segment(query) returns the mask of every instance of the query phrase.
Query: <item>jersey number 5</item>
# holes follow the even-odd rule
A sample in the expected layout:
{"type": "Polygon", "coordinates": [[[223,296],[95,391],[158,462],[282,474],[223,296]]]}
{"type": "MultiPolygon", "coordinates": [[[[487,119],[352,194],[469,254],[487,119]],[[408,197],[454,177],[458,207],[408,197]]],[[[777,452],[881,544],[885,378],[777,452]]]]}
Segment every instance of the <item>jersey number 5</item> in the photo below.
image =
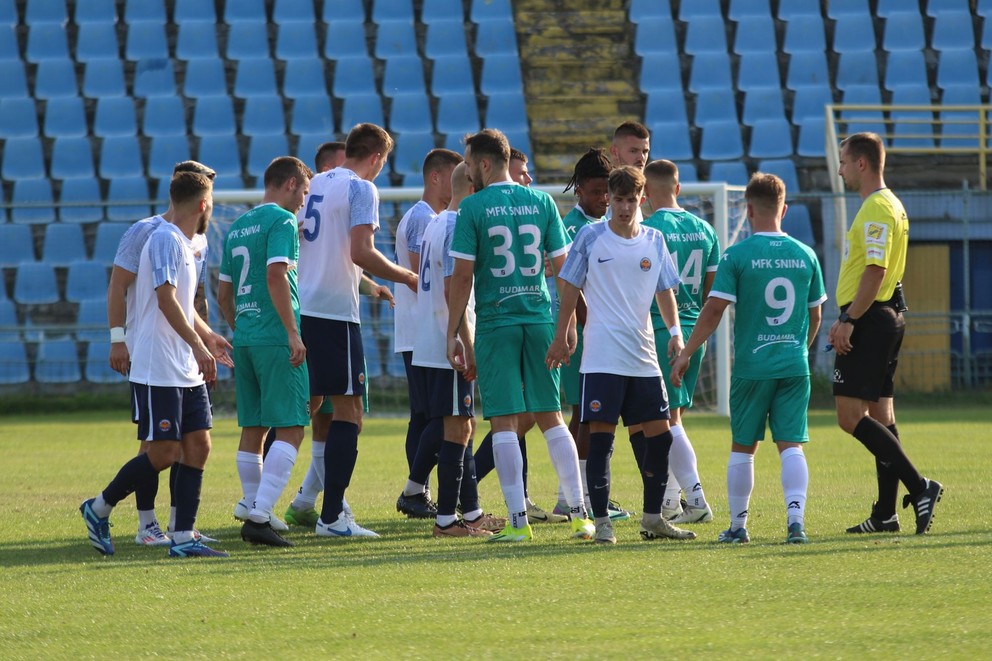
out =
{"type": "MultiPolygon", "coordinates": [[[[519,269],[521,274],[525,276],[533,276],[543,271],[543,256],[539,247],[541,243],[541,230],[534,224],[525,224],[517,227],[517,233],[521,239],[524,256],[532,258],[532,265],[521,265],[519,269]],[[524,237],[530,237],[530,242],[524,242],[524,237]]],[[[505,262],[503,266],[499,268],[494,267],[490,269],[492,276],[498,278],[511,276],[517,269],[516,258],[512,251],[513,235],[510,228],[506,226],[496,226],[488,228],[488,237],[501,239],[501,244],[493,247],[494,256],[502,258],[505,262]]]]}
{"type": "Polygon", "coordinates": [[[323,199],[323,195],[312,195],[308,198],[307,207],[305,213],[305,218],[309,219],[313,219],[314,223],[313,230],[304,229],[302,233],[305,240],[311,242],[315,241],[319,233],[321,220],[319,211],[315,207],[316,204],[320,204],[323,199]]]}

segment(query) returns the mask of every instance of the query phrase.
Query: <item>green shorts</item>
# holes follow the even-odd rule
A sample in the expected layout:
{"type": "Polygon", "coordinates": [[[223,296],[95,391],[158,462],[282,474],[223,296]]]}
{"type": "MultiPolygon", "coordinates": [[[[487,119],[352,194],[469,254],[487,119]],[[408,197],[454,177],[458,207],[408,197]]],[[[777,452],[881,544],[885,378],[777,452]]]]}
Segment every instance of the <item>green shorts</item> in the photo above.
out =
{"type": "Polygon", "coordinates": [[[309,381],[306,364],[294,368],[289,364],[289,346],[255,346],[251,347],[234,347],[236,397],[238,413],[238,423],[240,427],[288,427],[308,425],[309,381]]]}
{"type": "Polygon", "coordinates": [[[570,365],[563,364],[560,368],[560,380],[561,388],[566,404],[573,406],[580,405],[581,377],[579,371],[584,343],[583,338],[582,327],[578,325],[578,339],[576,351],[570,358],[570,365]]]}
{"type": "Polygon", "coordinates": [[[549,370],[545,363],[546,354],[554,335],[554,326],[550,323],[540,324],[512,325],[486,328],[481,327],[476,330],[476,360],[478,368],[478,380],[485,418],[527,412],[560,411],[559,370],[549,370]]]}
{"type": "Polygon", "coordinates": [[[766,424],[770,426],[773,441],[803,443],[808,441],[807,412],[810,394],[810,380],[808,376],[755,380],[732,378],[730,395],[732,442],[749,447],[758,441],[764,440],[766,424]]]}
{"type": "MultiPolygon", "coordinates": [[[[369,413],[369,393],[371,384],[371,380],[368,376],[367,361],[366,362],[365,372],[366,376],[365,387],[362,395],[363,401],[363,408],[365,413],[369,413]]],[[[333,404],[330,396],[324,396],[323,402],[316,413],[325,414],[333,414],[333,404]]]]}
{"type": "MultiPolygon", "coordinates": [[[[666,352],[671,336],[667,330],[657,330],[655,334],[656,348],[660,367],[664,380],[668,396],[669,404],[672,410],[692,407],[693,397],[706,347],[705,343],[691,356],[688,367],[683,377],[682,385],[678,387],[673,386],[670,380],[671,367],[666,352]]],[[[682,326],[683,342],[687,341],[693,330],[693,326],[682,326]]]]}

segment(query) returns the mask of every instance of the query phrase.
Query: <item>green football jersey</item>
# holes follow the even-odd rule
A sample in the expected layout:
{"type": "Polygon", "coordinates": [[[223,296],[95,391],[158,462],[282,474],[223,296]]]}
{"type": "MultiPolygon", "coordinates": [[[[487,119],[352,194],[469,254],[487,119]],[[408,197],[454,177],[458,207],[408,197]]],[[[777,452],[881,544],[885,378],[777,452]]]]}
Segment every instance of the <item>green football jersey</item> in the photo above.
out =
{"type": "Polygon", "coordinates": [[[811,248],[781,233],[757,233],[726,250],[720,262],[710,296],[735,302],[733,375],[739,378],[759,380],[809,375],[807,340],[809,325],[809,308],[821,304],[826,298],[820,265],[811,248]]]}
{"type": "Polygon", "coordinates": [[[596,219],[587,215],[577,204],[562,220],[569,244],[573,241],[579,229],[586,225],[601,221],[603,219],[596,219]]]}
{"type": "MultiPolygon", "coordinates": [[[[645,226],[657,229],[663,233],[668,250],[680,275],[680,283],[676,296],[681,326],[694,326],[704,302],[703,295],[703,286],[706,273],[716,271],[719,262],[720,252],[719,240],[712,225],[685,210],[661,209],[642,222],[645,226]]],[[[651,310],[653,329],[658,330],[667,329],[655,301],[651,310]]]]}
{"type": "Polygon", "coordinates": [[[568,243],[560,215],[551,195],[523,186],[507,182],[490,185],[465,199],[459,209],[450,253],[452,257],[474,261],[476,314],[478,326],[499,326],[551,322],[550,299],[544,276],[544,253],[553,258],[566,252],[568,243]]]}
{"type": "Polygon", "coordinates": [[[226,237],[220,270],[220,279],[232,283],[235,299],[235,331],[233,341],[234,346],[259,346],[286,345],[288,341],[287,333],[272,303],[267,282],[268,263],[289,262],[288,278],[292,305],[298,329],[300,321],[296,266],[299,255],[299,242],[296,215],[272,203],[256,207],[239,217],[232,225],[226,237]]]}

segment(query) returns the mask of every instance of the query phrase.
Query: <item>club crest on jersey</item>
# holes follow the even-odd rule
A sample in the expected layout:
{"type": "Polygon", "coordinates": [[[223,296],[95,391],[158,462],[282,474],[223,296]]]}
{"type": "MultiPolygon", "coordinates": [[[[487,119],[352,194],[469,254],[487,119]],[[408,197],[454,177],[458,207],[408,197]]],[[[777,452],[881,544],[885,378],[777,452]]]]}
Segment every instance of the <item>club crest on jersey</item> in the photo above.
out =
{"type": "Polygon", "coordinates": [[[470,395],[466,395],[463,399],[463,405],[466,407],[470,407],[472,404],[472,398],[470,395]]]}
{"type": "Polygon", "coordinates": [[[366,380],[366,376],[364,372],[360,372],[358,376],[358,380],[360,384],[364,384],[366,380]]]}
{"type": "Polygon", "coordinates": [[[650,259],[645,257],[640,260],[640,267],[642,271],[646,272],[651,269],[652,263],[650,259]]]}
{"type": "Polygon", "coordinates": [[[158,427],[161,432],[167,432],[171,429],[172,425],[170,420],[166,419],[161,419],[158,424],[158,427]]]}
{"type": "Polygon", "coordinates": [[[592,400],[589,404],[590,411],[594,412],[598,412],[601,410],[602,406],[601,402],[598,400],[592,400]]]}

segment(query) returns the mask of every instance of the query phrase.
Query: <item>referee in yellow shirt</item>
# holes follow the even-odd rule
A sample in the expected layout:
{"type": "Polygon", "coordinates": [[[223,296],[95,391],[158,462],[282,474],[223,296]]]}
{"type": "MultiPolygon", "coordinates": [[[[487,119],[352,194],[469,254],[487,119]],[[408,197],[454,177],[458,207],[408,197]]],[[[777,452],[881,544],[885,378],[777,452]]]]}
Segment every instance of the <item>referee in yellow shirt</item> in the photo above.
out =
{"type": "Polygon", "coordinates": [[[847,187],[860,193],[862,205],[845,239],[845,249],[835,296],[842,313],[830,329],[829,339],[837,353],[833,374],[833,388],[839,426],[861,442],[875,456],[878,484],[878,498],[867,520],[848,529],[849,533],[897,532],[900,528],[896,508],[898,487],[900,480],[910,493],[904,497],[903,507],[913,504],[916,518],[916,534],[925,534],[930,527],[934,508],[944,490],[940,483],[922,476],[905,454],[899,440],[893,408],[894,375],[905,330],[904,312],[905,306],[900,283],[905,267],[908,242],[908,218],[901,202],[884,184],[885,148],[878,134],[866,132],[851,135],[841,142],[839,174],[847,187]]]}

